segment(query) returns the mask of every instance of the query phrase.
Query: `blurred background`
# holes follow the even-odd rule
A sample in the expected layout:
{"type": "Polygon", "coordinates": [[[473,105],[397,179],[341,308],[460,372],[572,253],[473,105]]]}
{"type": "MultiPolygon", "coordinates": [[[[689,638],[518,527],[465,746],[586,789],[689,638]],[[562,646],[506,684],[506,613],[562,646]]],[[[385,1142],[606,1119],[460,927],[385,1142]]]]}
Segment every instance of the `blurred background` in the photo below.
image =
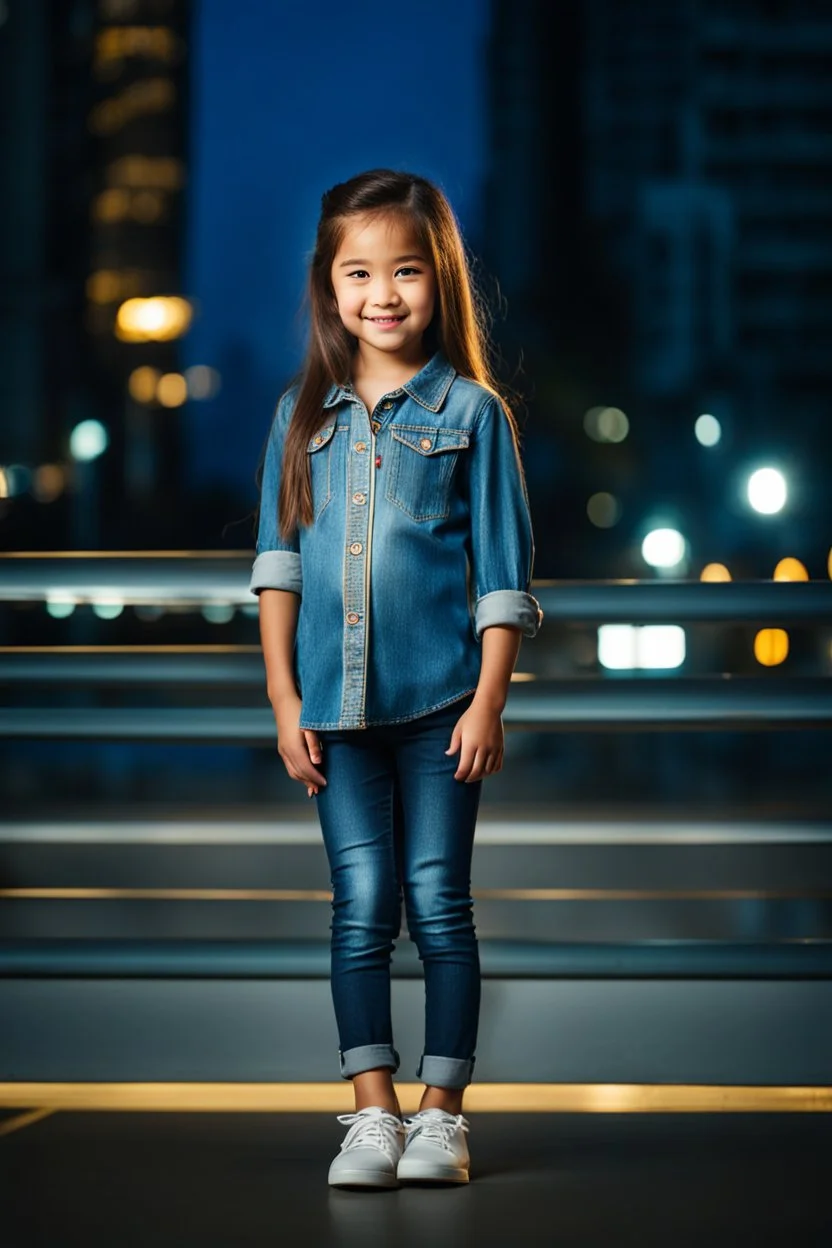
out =
{"type": "MultiPolygon", "coordinates": [[[[302,360],[302,288],[322,191],[359,170],[381,165],[412,169],[439,181],[455,206],[489,305],[501,379],[516,398],[536,537],[537,580],[828,580],[832,527],[832,348],[832,0],[457,0],[422,0],[417,18],[374,0],[352,6],[242,0],[0,0],[0,548],[2,577],[22,552],[211,552],[253,559],[257,471],[276,400],[302,360]]],[[[789,734],[514,735],[503,774],[489,782],[491,800],[828,800],[830,767],[820,733],[789,734]]],[[[11,808],[68,799],[298,798],[273,751],[242,746],[13,740],[1,743],[0,782],[11,808]]],[[[554,621],[521,650],[520,677],[730,674],[828,676],[832,665],[831,630],[710,623],[641,638],[635,626],[560,627],[554,621]]],[[[111,594],[85,599],[44,585],[42,600],[0,603],[0,641],[10,654],[24,646],[258,646],[257,601],[128,604],[111,594]]],[[[176,687],[151,696],[147,705],[177,705],[176,687]]],[[[31,706],[56,700],[49,689],[29,693],[31,706]]],[[[88,704],[75,690],[65,705],[88,704]]]]}

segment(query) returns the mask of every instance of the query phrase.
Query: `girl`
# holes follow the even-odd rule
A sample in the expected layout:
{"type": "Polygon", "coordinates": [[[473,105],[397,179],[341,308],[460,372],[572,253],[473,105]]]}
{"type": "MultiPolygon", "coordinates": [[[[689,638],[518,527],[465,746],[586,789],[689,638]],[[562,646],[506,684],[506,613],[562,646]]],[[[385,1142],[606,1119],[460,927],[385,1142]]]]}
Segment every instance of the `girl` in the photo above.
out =
{"type": "Polygon", "coordinates": [[[522,635],[535,636],[543,614],[530,592],[534,547],[515,420],[496,390],[486,359],[486,339],[458,225],[443,191],[421,176],[379,168],[359,175],[325,192],[309,276],[311,331],[301,378],[281,397],[266,444],[251,591],[257,594],[268,694],[276,719],[279,753],[289,773],[315,798],[332,878],[331,987],[339,1038],[340,1074],[353,1082],[356,1112],[339,1118],[349,1129],[328,1175],[332,1186],[396,1187],[401,1181],[467,1182],[470,1172],[462,1094],[473,1076],[480,1001],[480,972],[470,889],[471,856],[482,780],[503,767],[502,714],[522,635]],[[399,1065],[391,1027],[390,962],[401,921],[401,898],[425,975],[425,1045],[416,1075],[426,1085],[418,1113],[403,1121],[392,1078],[399,1065]]]}

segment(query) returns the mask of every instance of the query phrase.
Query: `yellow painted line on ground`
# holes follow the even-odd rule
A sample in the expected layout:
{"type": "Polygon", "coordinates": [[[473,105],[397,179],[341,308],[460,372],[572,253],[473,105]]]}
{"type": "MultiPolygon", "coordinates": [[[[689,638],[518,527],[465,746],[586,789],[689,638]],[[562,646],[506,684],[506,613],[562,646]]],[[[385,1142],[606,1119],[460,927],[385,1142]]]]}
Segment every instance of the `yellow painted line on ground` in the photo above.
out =
{"type": "Polygon", "coordinates": [[[55,1113],[55,1109],[48,1107],[36,1109],[0,1123],[0,1136],[8,1135],[22,1129],[55,1113]]]}
{"type": "MultiPolygon", "coordinates": [[[[473,889],[472,898],[482,900],[533,901],[713,901],[832,900],[832,893],[828,890],[763,890],[741,889],[679,890],[548,888],[504,888],[500,889],[473,889]]],[[[0,898],[13,899],[86,900],[112,899],[133,900],[174,900],[243,902],[283,901],[314,902],[331,901],[332,895],[329,889],[141,888],[121,887],[19,887],[0,889],[0,898]]]]}
{"type": "MultiPolygon", "coordinates": [[[[775,1086],[620,1084],[491,1083],[471,1085],[465,1095],[466,1112],[673,1113],[832,1112],[832,1086],[775,1086]]],[[[0,1084],[0,1107],[72,1111],[165,1112],[346,1112],[353,1108],[352,1088],[347,1081],[314,1083],[41,1083],[13,1082],[0,1084]]],[[[418,1105],[423,1085],[416,1083],[396,1084],[403,1111],[412,1112],[418,1105]]]]}

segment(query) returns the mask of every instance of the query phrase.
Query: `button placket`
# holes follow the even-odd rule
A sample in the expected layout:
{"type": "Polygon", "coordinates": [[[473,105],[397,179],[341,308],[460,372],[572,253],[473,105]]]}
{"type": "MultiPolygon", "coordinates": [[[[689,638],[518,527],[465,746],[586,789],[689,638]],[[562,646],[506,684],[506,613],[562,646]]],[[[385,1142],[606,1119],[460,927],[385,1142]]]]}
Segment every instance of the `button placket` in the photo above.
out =
{"type": "MultiPolygon", "coordinates": [[[[360,432],[353,438],[348,459],[348,478],[347,495],[352,501],[347,507],[346,546],[344,557],[344,602],[345,620],[343,689],[340,722],[343,727],[363,727],[365,717],[364,690],[365,659],[368,634],[368,622],[366,618],[366,580],[368,573],[366,553],[371,516],[367,503],[370,493],[371,458],[368,454],[368,437],[360,432]]],[[[352,430],[364,423],[365,411],[362,405],[356,402],[352,406],[352,430]]]]}

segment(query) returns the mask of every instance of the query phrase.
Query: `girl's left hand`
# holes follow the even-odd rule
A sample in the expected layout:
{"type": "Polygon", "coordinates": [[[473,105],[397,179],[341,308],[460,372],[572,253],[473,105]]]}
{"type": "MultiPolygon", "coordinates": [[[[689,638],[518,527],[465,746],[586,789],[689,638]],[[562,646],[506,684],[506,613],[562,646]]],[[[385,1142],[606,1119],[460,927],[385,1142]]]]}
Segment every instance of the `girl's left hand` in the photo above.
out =
{"type": "Polygon", "coordinates": [[[450,755],[460,748],[460,757],[454,779],[471,783],[499,771],[502,766],[504,750],[504,736],[502,720],[499,711],[478,703],[474,700],[468,710],[463,713],[454,728],[449,749],[444,752],[450,755]]]}

